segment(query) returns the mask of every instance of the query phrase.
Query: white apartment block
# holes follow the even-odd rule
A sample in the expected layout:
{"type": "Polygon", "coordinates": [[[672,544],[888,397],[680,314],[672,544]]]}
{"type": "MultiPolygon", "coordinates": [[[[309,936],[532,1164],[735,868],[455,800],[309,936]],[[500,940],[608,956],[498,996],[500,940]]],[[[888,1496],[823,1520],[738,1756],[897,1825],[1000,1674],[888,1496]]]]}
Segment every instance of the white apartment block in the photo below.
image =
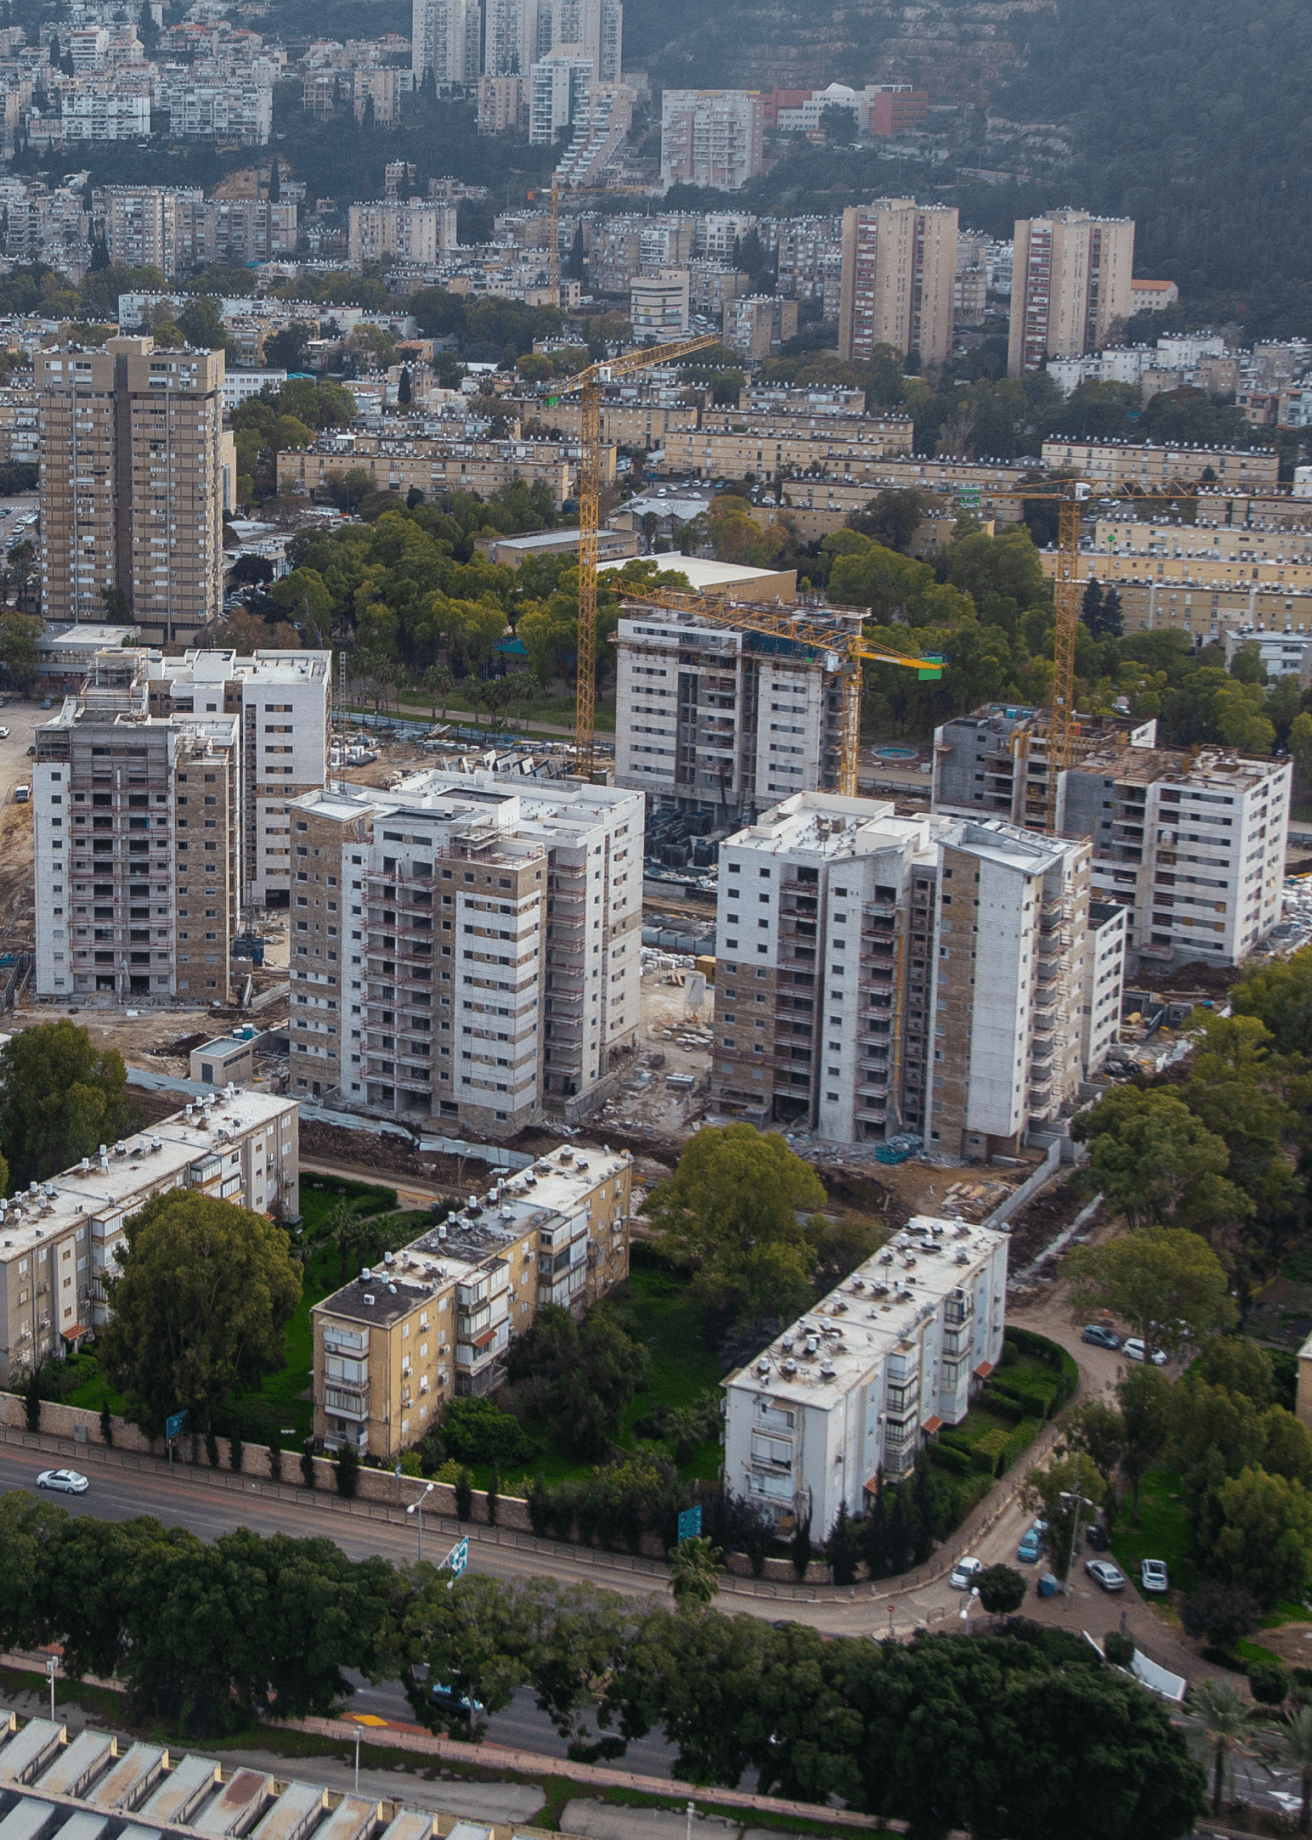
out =
{"type": "Polygon", "coordinates": [[[792,794],[838,787],[843,686],[834,656],[761,635],[698,623],[692,616],[645,609],[621,615],[616,635],[617,667],[616,782],[679,808],[717,806],[747,821],[792,794]]]}
{"type": "Polygon", "coordinates": [[[661,185],[664,192],[679,182],[736,191],[763,169],[763,106],[759,96],[744,90],[664,90],[662,98],[661,147],[661,185]]]}
{"type": "Polygon", "coordinates": [[[630,317],[635,340],[641,344],[650,339],[659,344],[675,343],[687,336],[690,323],[689,289],[690,281],[688,269],[661,269],[657,274],[636,276],[630,283],[630,317]]]}
{"type": "Polygon", "coordinates": [[[151,132],[151,104],[149,94],[131,94],[108,89],[98,89],[63,95],[60,114],[60,126],[65,144],[78,141],[111,141],[148,139],[151,132]]]}
{"type": "Polygon", "coordinates": [[[241,905],[286,908],[291,900],[291,802],[327,784],[332,654],[328,651],[262,651],[241,658],[234,649],[189,650],[179,659],[151,654],[146,665],[152,714],[167,716],[236,715],[240,722],[240,819],[242,866],[241,905]]]}
{"type": "Polygon", "coordinates": [[[448,246],[447,235],[454,227],[454,213],[450,207],[436,202],[376,201],[350,205],[348,214],[349,262],[353,270],[359,270],[364,263],[392,254],[407,263],[431,266],[448,246]]]}
{"type": "MultiPolygon", "coordinates": [[[[1238,965],[1279,920],[1291,778],[1289,762],[1247,758],[1209,747],[1193,757],[1155,746],[1155,722],[1081,716],[1077,762],[1062,775],[1057,802],[1058,828],[1065,837],[1088,839],[1092,848],[1091,899],[1127,909],[1125,951],[1130,971],[1202,958],[1238,965]]],[[[1047,738],[1044,712],[1021,706],[989,705],[936,730],[933,810],[1041,824],[1047,809],[1047,738]]]]}
{"type": "Polygon", "coordinates": [[[430,73],[439,88],[472,84],[478,81],[480,62],[481,11],[477,0],[412,0],[411,57],[416,85],[430,73]]]}
{"type": "Polygon", "coordinates": [[[313,1308],[315,1433],[333,1448],[345,1442],[390,1459],[438,1423],[450,1397],[488,1394],[500,1384],[510,1343],[531,1328],[538,1308],[551,1303],[579,1314],[628,1275],[632,1153],[578,1154],[562,1146],[510,1178],[373,1269],[369,1269],[313,1308]]]}
{"type": "Polygon", "coordinates": [[[1236,966],[1280,920],[1292,772],[1290,761],[1247,758],[1209,748],[1193,756],[1158,750],[1108,750],[1088,756],[1062,776],[1057,818],[1062,833],[1092,838],[1094,896],[1127,908],[1127,949],[1140,969],[1199,959],[1236,966]]]}
{"type": "Polygon", "coordinates": [[[103,1279],[114,1267],[114,1255],[125,1243],[124,1222],[154,1196],[180,1188],[265,1213],[299,1211],[299,1108],[294,1100],[230,1088],[167,1117],[146,1131],[98,1149],[99,1154],[0,1204],[0,1384],[10,1388],[18,1374],[57,1353],[70,1354],[108,1318],[103,1279]]]}
{"type": "Polygon", "coordinates": [[[206,139],[234,139],[244,144],[263,145],[269,141],[272,129],[272,88],[264,84],[236,81],[219,83],[178,82],[160,86],[159,106],[170,117],[169,138],[206,139]]]}
{"type": "Polygon", "coordinates": [[[201,652],[166,659],[156,652],[104,649],[90,659],[84,685],[38,733],[33,796],[37,874],[50,899],[37,907],[36,986],[43,996],[97,995],[135,1002],[227,1000],[231,943],[245,906],[288,907],[291,900],[291,807],[294,800],[326,783],[329,654],[201,652]]]}
{"type": "Polygon", "coordinates": [[[717,1008],[711,1096],[719,1112],[760,1123],[796,1121],[835,1143],[880,1141],[909,1129],[923,1137],[927,1155],[948,1162],[1015,1152],[1031,1128],[1048,1126],[1077,1094],[1080,1079],[1090,848],[992,821],[896,816],[892,803],[805,792],[788,799],[721,845],[717,926],[717,1008]]]}
{"type": "Polygon", "coordinates": [[[1125,965],[1126,908],[1090,899],[1085,954],[1081,1059],[1087,1076],[1094,1075],[1119,1037],[1125,965]]]}
{"type": "Polygon", "coordinates": [[[509,1135],[551,1110],[582,1116],[607,1091],[612,1051],[633,1041],[638,1024],[643,808],[635,793],[569,782],[526,784],[483,773],[464,776],[426,769],[386,793],[345,785],[292,804],[292,1089],[388,1115],[449,1120],[499,1136],[509,1135]]]}
{"type": "Polygon", "coordinates": [[[559,131],[572,125],[587,110],[589,90],[594,79],[592,60],[575,47],[567,47],[533,64],[529,82],[529,141],[536,146],[554,144],[559,131]]]}
{"type": "Polygon", "coordinates": [[[769,1510],[780,1523],[811,1513],[815,1538],[827,1537],[843,1505],[854,1516],[867,1510],[881,1479],[894,1482],[913,1470],[917,1454],[940,1427],[962,1422],[972,1398],[1003,1354],[1008,1235],[958,1221],[916,1215],[891,1245],[863,1264],[810,1312],[726,1382],[725,1488],[769,1510]]]}

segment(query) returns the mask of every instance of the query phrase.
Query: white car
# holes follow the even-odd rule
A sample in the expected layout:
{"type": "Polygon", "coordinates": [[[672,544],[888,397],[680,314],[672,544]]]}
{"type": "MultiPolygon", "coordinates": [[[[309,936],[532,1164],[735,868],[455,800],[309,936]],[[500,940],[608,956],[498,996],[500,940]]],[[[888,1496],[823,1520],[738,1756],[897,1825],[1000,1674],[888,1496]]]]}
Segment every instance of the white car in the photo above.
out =
{"type": "Polygon", "coordinates": [[[88,1479],[80,1473],[70,1469],[52,1469],[40,1472],[37,1479],[37,1487],[78,1494],[86,1492],[89,1486],[88,1479]]]}
{"type": "Polygon", "coordinates": [[[4,726],[0,726],[0,739],[6,739],[9,737],[10,731],[8,727],[4,726]]]}
{"type": "Polygon", "coordinates": [[[1146,1592],[1163,1594],[1169,1591],[1169,1579],[1168,1568],[1165,1562],[1158,1560],[1145,1558],[1141,1563],[1141,1587],[1146,1592]]]}
{"type": "Polygon", "coordinates": [[[1150,1358],[1155,1366],[1163,1368],[1166,1364],[1167,1358],[1164,1352],[1155,1348],[1149,1353],[1142,1338],[1129,1338],[1123,1343],[1122,1352],[1126,1359],[1142,1362],[1150,1358]]]}
{"type": "Polygon", "coordinates": [[[967,1556],[958,1561],[949,1578],[950,1589],[965,1591],[972,1589],[976,1577],[984,1568],[982,1561],[972,1556],[967,1556]]]}

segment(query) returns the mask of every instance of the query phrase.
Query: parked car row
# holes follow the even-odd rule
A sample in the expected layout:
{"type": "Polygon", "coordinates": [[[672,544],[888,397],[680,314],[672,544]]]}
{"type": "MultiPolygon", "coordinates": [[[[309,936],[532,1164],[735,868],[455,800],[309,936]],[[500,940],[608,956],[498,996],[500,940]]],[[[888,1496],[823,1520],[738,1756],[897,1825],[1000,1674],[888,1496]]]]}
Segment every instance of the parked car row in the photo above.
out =
{"type": "Polygon", "coordinates": [[[1131,1337],[1123,1340],[1117,1333],[1103,1325],[1094,1323],[1085,1325],[1081,1331],[1081,1342],[1114,1351],[1120,1351],[1126,1359],[1141,1362],[1149,1360],[1157,1367],[1166,1366],[1167,1356],[1163,1351],[1155,1347],[1149,1350],[1141,1337],[1131,1337]]]}

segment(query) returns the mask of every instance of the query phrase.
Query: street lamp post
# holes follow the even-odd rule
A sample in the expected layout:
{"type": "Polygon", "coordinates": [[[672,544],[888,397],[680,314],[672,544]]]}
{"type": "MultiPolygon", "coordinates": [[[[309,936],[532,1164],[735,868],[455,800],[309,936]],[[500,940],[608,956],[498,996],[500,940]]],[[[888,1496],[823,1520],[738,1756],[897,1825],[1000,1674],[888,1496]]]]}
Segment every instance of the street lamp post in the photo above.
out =
{"type": "Polygon", "coordinates": [[[357,1723],[355,1733],[354,1780],[354,1791],[358,1796],[359,1786],[360,1751],[362,1733],[362,1727],[357,1723]]]}
{"type": "Polygon", "coordinates": [[[1070,1572],[1073,1567],[1074,1552],[1080,1524],[1080,1513],[1082,1506],[1094,1507],[1093,1502],[1077,1493],[1061,1492],[1060,1500],[1074,1503],[1074,1516],[1066,1576],[1064,1584],[1064,1597],[1068,1600],[1070,1593],[1070,1572]]]}
{"type": "Polygon", "coordinates": [[[52,1653],[47,1660],[46,1668],[49,1686],[50,1706],[50,1717],[52,1724],[55,1719],[55,1680],[57,1665],[57,1657],[52,1653]]]}
{"type": "Polygon", "coordinates": [[[434,1482],[429,1482],[420,1497],[406,1508],[406,1515],[416,1515],[418,1532],[418,1559],[422,1564],[422,1510],[424,1502],[435,1486],[434,1482]]]}
{"type": "Polygon", "coordinates": [[[970,1614],[973,1606],[980,1596],[979,1587],[972,1587],[963,1602],[962,1608],[959,1614],[959,1619],[963,1624],[963,1633],[969,1635],[971,1626],[970,1621],[970,1614]]]}

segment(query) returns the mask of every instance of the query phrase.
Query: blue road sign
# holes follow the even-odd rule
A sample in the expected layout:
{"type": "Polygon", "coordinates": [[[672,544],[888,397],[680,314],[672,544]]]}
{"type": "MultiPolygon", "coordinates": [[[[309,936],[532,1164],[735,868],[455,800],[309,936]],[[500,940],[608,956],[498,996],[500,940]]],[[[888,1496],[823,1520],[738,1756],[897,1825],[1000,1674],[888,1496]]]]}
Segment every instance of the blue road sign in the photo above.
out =
{"type": "Polygon", "coordinates": [[[700,1504],[679,1513],[678,1520],[678,1540],[681,1544],[686,1539],[700,1537],[702,1522],[702,1509],[700,1504]]]}
{"type": "Polygon", "coordinates": [[[448,1553],[439,1565],[438,1569],[449,1569],[456,1578],[462,1575],[468,1564],[468,1538],[462,1538],[448,1553]]]}
{"type": "Polygon", "coordinates": [[[170,1416],[166,1420],[166,1438],[171,1440],[177,1437],[182,1431],[187,1414],[186,1409],[180,1412],[170,1416]]]}

